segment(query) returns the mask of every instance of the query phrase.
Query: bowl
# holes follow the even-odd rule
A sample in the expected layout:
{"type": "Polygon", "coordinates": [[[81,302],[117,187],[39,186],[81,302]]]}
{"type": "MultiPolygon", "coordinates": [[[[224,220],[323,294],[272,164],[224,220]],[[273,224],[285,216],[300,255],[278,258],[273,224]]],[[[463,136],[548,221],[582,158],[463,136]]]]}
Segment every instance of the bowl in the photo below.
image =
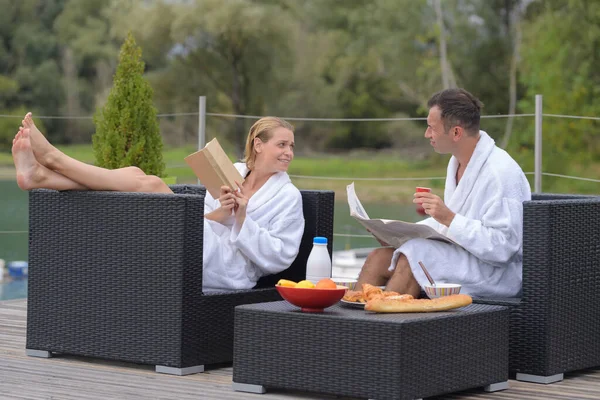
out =
{"type": "Polygon", "coordinates": [[[349,290],[355,290],[356,285],[357,281],[356,279],[346,278],[331,278],[334,282],[336,285],[340,286],[345,287],[349,290]]]}
{"type": "Polygon", "coordinates": [[[341,300],[347,289],[346,287],[333,289],[300,288],[279,286],[275,286],[282,298],[291,304],[301,308],[301,312],[323,312],[325,308],[332,306],[341,300]]]}
{"type": "Polygon", "coordinates": [[[452,295],[460,293],[461,288],[461,284],[445,283],[436,283],[436,285],[425,285],[424,287],[425,291],[429,298],[435,298],[452,295]]]}

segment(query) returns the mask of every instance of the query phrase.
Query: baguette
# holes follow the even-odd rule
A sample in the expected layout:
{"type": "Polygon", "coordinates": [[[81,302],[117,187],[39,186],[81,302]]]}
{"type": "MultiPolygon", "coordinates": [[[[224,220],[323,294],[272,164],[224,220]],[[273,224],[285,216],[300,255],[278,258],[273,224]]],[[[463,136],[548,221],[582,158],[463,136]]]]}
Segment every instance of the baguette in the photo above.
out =
{"type": "Polygon", "coordinates": [[[433,299],[408,299],[397,296],[385,298],[379,298],[368,301],[365,306],[365,310],[369,311],[385,313],[416,312],[428,312],[443,311],[466,306],[472,303],[472,297],[465,294],[457,294],[455,295],[445,296],[433,299]]]}

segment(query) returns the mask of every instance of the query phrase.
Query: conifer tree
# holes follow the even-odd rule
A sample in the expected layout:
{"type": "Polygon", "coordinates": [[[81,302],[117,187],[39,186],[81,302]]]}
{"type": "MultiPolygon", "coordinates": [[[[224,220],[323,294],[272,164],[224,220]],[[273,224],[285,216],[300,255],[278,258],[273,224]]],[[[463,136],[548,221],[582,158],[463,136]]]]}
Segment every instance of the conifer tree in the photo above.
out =
{"type": "Polygon", "coordinates": [[[130,32],[120,50],[119,62],[110,93],[104,107],[97,110],[94,119],[96,131],[93,137],[93,146],[97,166],[112,169],[130,166],[137,166],[147,174],[163,176],[165,167],[162,154],[163,146],[157,119],[157,111],[153,104],[153,90],[143,76],[145,64],[141,59],[141,50],[130,32]]]}

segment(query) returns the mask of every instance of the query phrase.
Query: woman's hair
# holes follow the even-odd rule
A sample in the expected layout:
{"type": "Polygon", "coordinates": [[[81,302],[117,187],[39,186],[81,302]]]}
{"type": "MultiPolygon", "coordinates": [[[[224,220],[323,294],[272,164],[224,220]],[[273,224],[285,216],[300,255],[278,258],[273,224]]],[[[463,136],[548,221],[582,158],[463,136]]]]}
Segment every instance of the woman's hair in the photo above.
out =
{"type": "Polygon", "coordinates": [[[250,129],[247,139],[243,162],[245,162],[249,170],[253,170],[256,157],[254,146],[254,139],[258,138],[263,142],[267,142],[272,136],[273,130],[280,127],[287,129],[294,132],[294,127],[286,121],[277,117],[263,117],[253,124],[253,125],[250,129]]]}

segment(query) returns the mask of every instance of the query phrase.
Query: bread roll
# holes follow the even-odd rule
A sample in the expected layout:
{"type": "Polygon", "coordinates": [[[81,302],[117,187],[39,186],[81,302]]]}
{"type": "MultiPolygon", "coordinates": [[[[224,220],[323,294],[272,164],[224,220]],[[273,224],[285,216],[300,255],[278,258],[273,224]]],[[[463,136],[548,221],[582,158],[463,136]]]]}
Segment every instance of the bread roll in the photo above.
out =
{"type": "Polygon", "coordinates": [[[457,294],[455,295],[445,296],[433,299],[407,299],[400,296],[373,299],[368,301],[365,306],[365,310],[386,313],[413,312],[425,312],[444,311],[469,305],[473,302],[471,296],[463,294],[457,294]]]}

